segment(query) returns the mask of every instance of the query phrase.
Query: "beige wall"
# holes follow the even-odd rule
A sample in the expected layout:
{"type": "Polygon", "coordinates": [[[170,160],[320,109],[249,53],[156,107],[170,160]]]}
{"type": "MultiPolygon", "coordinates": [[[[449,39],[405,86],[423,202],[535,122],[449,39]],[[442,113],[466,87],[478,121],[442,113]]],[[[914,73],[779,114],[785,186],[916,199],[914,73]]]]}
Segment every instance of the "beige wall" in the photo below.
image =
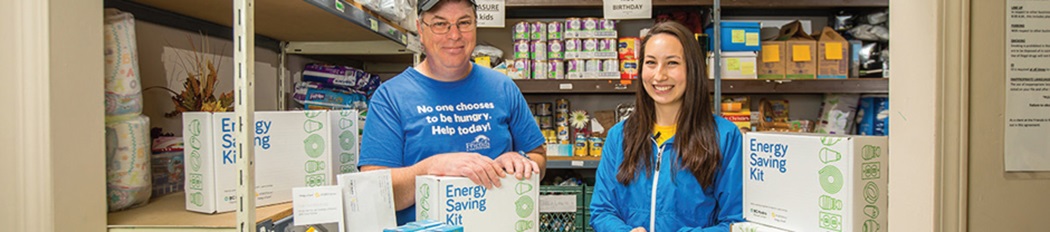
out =
{"type": "Polygon", "coordinates": [[[936,169],[937,151],[936,147],[937,125],[940,121],[937,116],[940,72],[940,62],[937,56],[941,43],[938,39],[940,8],[938,0],[890,0],[890,34],[892,42],[890,84],[890,124],[889,193],[889,231],[935,231],[935,189],[939,176],[936,169]]]}
{"type": "Polygon", "coordinates": [[[972,133],[969,145],[970,150],[969,227],[970,231],[1047,231],[1047,217],[1050,213],[1050,172],[1028,173],[1006,173],[1004,167],[1003,149],[1004,143],[1004,110],[1003,103],[1005,99],[1005,24],[1006,0],[973,0],[972,15],[971,79],[970,130],[978,133],[972,133]]]}

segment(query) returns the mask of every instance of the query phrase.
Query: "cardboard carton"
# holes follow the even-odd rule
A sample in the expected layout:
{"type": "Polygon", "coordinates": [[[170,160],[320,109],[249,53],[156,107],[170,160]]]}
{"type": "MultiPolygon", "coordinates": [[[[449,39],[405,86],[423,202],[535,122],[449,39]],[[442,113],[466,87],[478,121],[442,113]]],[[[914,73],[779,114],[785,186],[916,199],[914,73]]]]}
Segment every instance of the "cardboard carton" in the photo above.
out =
{"type": "Polygon", "coordinates": [[[539,175],[533,174],[531,179],[519,180],[512,175],[507,175],[501,179],[502,187],[498,188],[487,189],[483,186],[475,184],[467,178],[458,177],[416,176],[416,220],[435,219],[449,225],[463,226],[466,231],[538,231],[538,225],[539,175]]]}
{"type": "Polygon", "coordinates": [[[799,21],[795,21],[785,25],[781,29],[778,40],[786,41],[786,50],[790,59],[786,64],[786,79],[815,79],[817,71],[816,49],[817,44],[813,37],[809,35],[802,29],[802,25],[799,21]]]}
{"type": "MultiPolygon", "coordinates": [[[[286,111],[282,112],[257,112],[250,128],[254,130],[257,205],[262,206],[292,201],[291,190],[295,187],[313,187],[333,184],[335,175],[356,165],[359,141],[356,136],[358,132],[357,111],[286,111]]],[[[235,131],[238,125],[233,113],[188,112],[183,114],[183,133],[186,147],[186,209],[194,212],[211,213],[234,211],[237,204],[236,191],[237,153],[235,131]]]]}
{"type": "Polygon", "coordinates": [[[849,60],[850,43],[830,27],[825,27],[820,35],[818,40],[817,61],[818,65],[817,78],[824,79],[844,79],[848,77],[850,71],[849,60]]]}
{"type": "Polygon", "coordinates": [[[342,191],[345,222],[345,231],[380,231],[397,226],[391,174],[390,170],[378,170],[374,171],[341,174],[337,176],[338,180],[338,186],[342,191]]]}
{"type": "MultiPolygon", "coordinates": [[[[721,74],[723,79],[757,79],[757,54],[754,52],[723,52],[721,55],[721,74]]],[[[708,65],[708,75],[709,79],[714,79],[714,65],[708,65]]],[[[712,64],[713,60],[713,55],[708,55],[708,64],[712,64]]]]}
{"type": "Polygon", "coordinates": [[[786,78],[786,71],[788,60],[787,43],[784,41],[764,41],[761,43],[762,49],[759,55],[758,75],[757,76],[758,79],[782,79],[786,78]]]}
{"type": "Polygon", "coordinates": [[[745,220],[791,231],[884,231],[888,229],[887,214],[888,143],[886,137],[860,136],[848,136],[752,132],[744,135],[745,171],[743,209],[745,220]]]}

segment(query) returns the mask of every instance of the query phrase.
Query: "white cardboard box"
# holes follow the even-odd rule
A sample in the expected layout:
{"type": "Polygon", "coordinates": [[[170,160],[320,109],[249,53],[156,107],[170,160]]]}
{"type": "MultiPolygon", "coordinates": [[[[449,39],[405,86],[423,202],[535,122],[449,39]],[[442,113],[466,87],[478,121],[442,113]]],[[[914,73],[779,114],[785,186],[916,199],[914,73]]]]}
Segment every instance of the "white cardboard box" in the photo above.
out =
{"type": "Polygon", "coordinates": [[[752,222],[741,222],[737,223],[733,223],[731,226],[731,231],[734,232],[789,232],[789,231],[781,229],[760,224],[752,222]]]}
{"type": "Polygon", "coordinates": [[[509,174],[501,179],[501,188],[486,189],[484,186],[475,184],[469,179],[460,177],[416,176],[416,220],[434,219],[450,225],[462,225],[466,231],[538,231],[538,225],[539,175],[533,174],[530,179],[520,180],[509,174]]]}
{"type": "Polygon", "coordinates": [[[793,231],[883,231],[887,230],[887,200],[888,146],[887,137],[813,134],[765,133],[754,132],[745,134],[743,151],[747,159],[744,172],[744,217],[749,221],[793,231]]]}
{"type": "MultiPolygon", "coordinates": [[[[334,184],[335,175],[349,169],[347,165],[356,166],[359,141],[358,137],[347,134],[357,134],[357,113],[353,111],[285,111],[281,112],[256,112],[253,126],[255,133],[256,189],[258,206],[282,203],[292,201],[291,189],[295,187],[312,187],[334,184]]],[[[235,118],[233,113],[188,112],[183,114],[183,135],[186,146],[186,210],[206,213],[228,212],[236,209],[236,171],[235,118]]]]}
{"type": "Polygon", "coordinates": [[[345,220],[345,231],[352,232],[360,231],[364,232],[381,231],[387,228],[393,228],[397,226],[391,174],[389,169],[373,171],[341,174],[337,176],[338,184],[342,191],[345,220]]]}
{"type": "MultiPolygon", "coordinates": [[[[756,62],[758,61],[756,52],[722,52],[721,55],[722,64],[721,69],[722,70],[721,74],[723,79],[758,79],[758,74],[757,69],[759,64],[756,62]]],[[[708,68],[708,75],[709,79],[714,79],[714,74],[713,55],[709,55],[707,60],[708,68]]]]}

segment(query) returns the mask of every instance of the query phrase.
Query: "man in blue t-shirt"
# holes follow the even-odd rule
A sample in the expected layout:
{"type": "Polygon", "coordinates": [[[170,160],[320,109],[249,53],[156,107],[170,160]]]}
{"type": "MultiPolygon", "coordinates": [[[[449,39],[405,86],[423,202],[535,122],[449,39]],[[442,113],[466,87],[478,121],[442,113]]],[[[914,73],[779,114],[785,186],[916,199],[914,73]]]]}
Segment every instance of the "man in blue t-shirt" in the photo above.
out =
{"type": "Polygon", "coordinates": [[[415,177],[419,175],[462,176],[488,188],[501,186],[499,179],[509,173],[521,179],[537,174],[542,176],[546,161],[543,137],[520,91],[508,77],[495,71],[472,64],[469,60],[476,43],[476,5],[473,0],[419,0],[419,17],[417,24],[426,59],[414,68],[410,67],[399,75],[381,85],[371,98],[363,136],[359,164],[362,171],[391,169],[398,225],[415,221],[414,195],[415,177]]]}

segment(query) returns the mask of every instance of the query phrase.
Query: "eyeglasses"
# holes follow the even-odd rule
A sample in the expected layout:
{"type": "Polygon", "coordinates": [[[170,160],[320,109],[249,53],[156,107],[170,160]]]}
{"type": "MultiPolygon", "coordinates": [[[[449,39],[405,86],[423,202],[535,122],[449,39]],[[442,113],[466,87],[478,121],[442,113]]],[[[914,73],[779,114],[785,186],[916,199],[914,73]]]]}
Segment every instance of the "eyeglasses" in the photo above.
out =
{"type": "MultiPolygon", "coordinates": [[[[444,21],[440,21],[429,24],[425,22],[421,21],[422,24],[431,28],[435,34],[444,34],[449,32],[452,26],[452,24],[448,22],[444,21]]],[[[476,29],[475,24],[473,20],[464,20],[456,23],[456,26],[460,32],[468,32],[472,31],[476,29]]]]}

